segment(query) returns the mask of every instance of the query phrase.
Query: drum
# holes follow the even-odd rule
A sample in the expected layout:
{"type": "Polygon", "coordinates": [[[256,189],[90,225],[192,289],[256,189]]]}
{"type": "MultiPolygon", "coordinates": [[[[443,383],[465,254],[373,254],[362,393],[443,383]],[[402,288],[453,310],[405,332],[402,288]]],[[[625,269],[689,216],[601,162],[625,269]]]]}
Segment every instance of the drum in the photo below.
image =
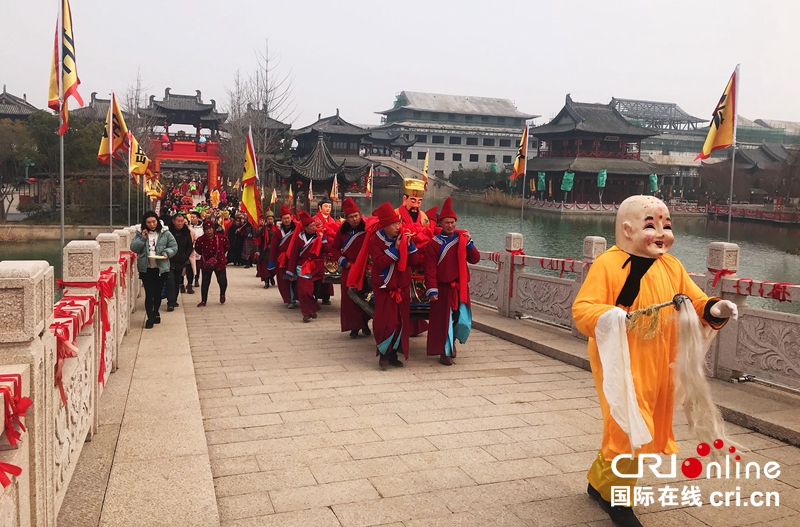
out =
{"type": "MultiPolygon", "coordinates": [[[[427,299],[424,281],[424,276],[417,274],[412,274],[412,282],[410,290],[411,301],[410,304],[410,318],[414,320],[429,320],[430,304],[427,299]]],[[[375,314],[374,303],[372,290],[371,271],[369,268],[365,273],[365,278],[363,286],[361,290],[354,287],[348,288],[348,296],[368,314],[373,318],[375,314]]]]}
{"type": "Polygon", "coordinates": [[[338,263],[331,258],[326,256],[324,263],[325,272],[324,273],[324,283],[337,284],[341,284],[341,270],[338,263]]]}

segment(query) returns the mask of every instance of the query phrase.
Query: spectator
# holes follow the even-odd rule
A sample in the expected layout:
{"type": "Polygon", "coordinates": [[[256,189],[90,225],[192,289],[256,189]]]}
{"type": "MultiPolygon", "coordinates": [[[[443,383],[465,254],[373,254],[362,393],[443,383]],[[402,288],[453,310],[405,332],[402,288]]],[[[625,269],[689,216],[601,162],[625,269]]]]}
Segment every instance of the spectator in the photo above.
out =
{"type": "Polygon", "coordinates": [[[179,292],[179,286],[183,287],[183,276],[185,272],[186,264],[193,251],[193,234],[187,224],[185,213],[179,212],[172,220],[169,230],[175,239],[177,246],[177,251],[175,255],[170,258],[170,271],[167,283],[167,311],[171,312],[179,305],[177,301],[179,292]]]}
{"type": "Polygon", "coordinates": [[[201,300],[197,307],[206,307],[212,274],[215,274],[220,288],[220,303],[224,304],[226,300],[225,294],[227,287],[226,267],[227,263],[225,254],[229,247],[228,239],[224,234],[215,232],[216,225],[214,221],[210,219],[203,222],[204,234],[195,242],[195,250],[200,256],[200,265],[202,273],[201,300]]]}
{"type": "Polygon", "coordinates": [[[143,216],[140,229],[136,233],[130,245],[130,250],[137,253],[137,269],[144,286],[145,294],[145,307],[147,318],[145,328],[150,329],[161,321],[159,311],[163,286],[170,269],[170,263],[168,259],[175,255],[177,251],[176,241],[168,229],[164,229],[156,214],[149,210],[143,216]]]}

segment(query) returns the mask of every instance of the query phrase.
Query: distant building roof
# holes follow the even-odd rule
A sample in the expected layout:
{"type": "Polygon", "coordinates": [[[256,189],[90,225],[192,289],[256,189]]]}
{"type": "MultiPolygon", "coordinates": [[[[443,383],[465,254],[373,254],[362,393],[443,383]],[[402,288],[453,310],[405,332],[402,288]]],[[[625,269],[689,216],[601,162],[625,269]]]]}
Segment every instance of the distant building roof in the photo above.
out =
{"type": "Polygon", "coordinates": [[[253,108],[251,104],[247,103],[246,110],[247,120],[257,126],[269,129],[284,131],[290,129],[291,125],[284,123],[269,116],[269,114],[266,110],[266,107],[260,110],[253,108]]]}
{"type": "Polygon", "coordinates": [[[228,113],[216,112],[216,103],[214,99],[210,99],[210,103],[203,103],[200,90],[196,90],[196,95],[171,94],[171,88],[167,87],[165,91],[164,98],[160,101],[155,100],[155,95],[150,96],[148,107],[140,110],[142,114],[152,118],[166,120],[171,124],[184,124],[193,125],[202,124],[207,127],[211,125],[215,127],[227,119],[228,113]]]}
{"type": "MultiPolygon", "coordinates": [[[[82,107],[70,108],[70,116],[72,117],[91,122],[96,121],[105,122],[108,113],[108,109],[110,105],[111,99],[103,99],[97,97],[97,92],[92,92],[90,102],[82,107]]],[[[130,113],[123,111],[123,116],[127,121],[130,117],[130,113]]]]}
{"type": "Polygon", "coordinates": [[[548,171],[564,171],[590,173],[595,173],[605,169],[609,174],[642,176],[651,174],[666,175],[674,174],[677,168],[654,165],[643,161],[632,159],[599,158],[587,157],[566,157],[560,158],[534,157],[527,160],[526,168],[527,172],[548,171]]]}
{"type": "Polygon", "coordinates": [[[420,111],[488,116],[509,117],[532,119],[540,116],[521,113],[509,99],[453,95],[406,91],[402,91],[396,98],[393,108],[375,113],[382,114],[388,114],[403,109],[420,111]]]}
{"type": "Polygon", "coordinates": [[[27,102],[26,95],[21,98],[11,94],[6,91],[6,85],[3,85],[3,90],[0,94],[0,118],[23,119],[39,109],[27,102]]]}
{"type": "Polygon", "coordinates": [[[677,130],[696,129],[698,124],[708,120],[692,116],[680,108],[678,104],[644,100],[612,98],[611,103],[618,112],[626,118],[646,127],[661,130],[677,130]]]}
{"type": "Polygon", "coordinates": [[[777,120],[757,119],[753,122],[758,125],[774,129],[780,129],[784,130],[789,133],[796,134],[800,134],[800,122],[787,121],[777,120]]]}
{"type": "Polygon", "coordinates": [[[272,159],[268,162],[270,167],[281,179],[299,178],[307,181],[328,182],[333,180],[335,176],[344,178],[344,182],[351,183],[358,180],[366,174],[370,166],[369,162],[357,156],[350,158],[332,155],[325,144],[324,137],[321,133],[313,150],[308,155],[301,159],[292,159],[288,165],[272,159]]]}
{"type": "Polygon", "coordinates": [[[613,101],[607,104],[585,103],[574,102],[568,93],[564,106],[555,118],[548,123],[531,129],[530,134],[537,137],[555,134],[561,134],[571,132],[580,132],[624,136],[632,136],[642,138],[657,135],[658,132],[642,127],[631,124],[614,106],[613,101]]]}
{"type": "Polygon", "coordinates": [[[340,117],[338,107],[335,115],[323,118],[319,117],[317,122],[297,130],[293,133],[296,137],[302,135],[307,134],[311,132],[315,132],[327,135],[346,135],[365,136],[369,135],[370,131],[352,124],[346,121],[340,117]]]}
{"type": "Polygon", "coordinates": [[[427,121],[422,122],[418,121],[397,121],[381,125],[380,129],[384,129],[393,130],[399,128],[417,132],[440,133],[462,133],[466,135],[474,134],[476,135],[497,134],[501,134],[505,136],[512,135],[518,135],[521,130],[521,126],[519,129],[506,127],[476,124],[466,124],[447,122],[440,123],[427,121]]]}

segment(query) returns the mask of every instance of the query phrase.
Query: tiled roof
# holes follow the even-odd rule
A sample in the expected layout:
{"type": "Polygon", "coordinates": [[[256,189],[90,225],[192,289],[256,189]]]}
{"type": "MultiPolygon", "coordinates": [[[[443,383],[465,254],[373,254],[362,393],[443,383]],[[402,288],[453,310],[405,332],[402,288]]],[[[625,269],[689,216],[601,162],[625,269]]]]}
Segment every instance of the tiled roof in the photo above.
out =
{"type": "Polygon", "coordinates": [[[349,135],[364,136],[368,135],[370,131],[349,123],[340,117],[338,108],[336,114],[332,116],[324,118],[320,118],[314,123],[298,130],[294,133],[295,137],[313,132],[322,133],[328,135],[336,134],[343,135],[349,135]]]}
{"type": "Polygon", "coordinates": [[[613,103],[605,104],[580,103],[574,102],[568,93],[565,105],[556,117],[547,124],[530,129],[530,134],[539,138],[552,134],[560,134],[570,132],[581,132],[624,136],[647,137],[659,134],[658,132],[629,123],[614,107],[613,103]]]}
{"type": "Polygon", "coordinates": [[[540,116],[520,112],[509,99],[441,94],[407,91],[402,91],[397,97],[393,108],[375,113],[386,114],[402,109],[442,113],[512,117],[530,119],[540,116]]]}
{"type": "Polygon", "coordinates": [[[25,117],[40,109],[31,104],[24,98],[18,97],[7,92],[4,84],[2,93],[0,93],[0,116],[11,117],[25,117]]]}
{"type": "Polygon", "coordinates": [[[340,178],[340,182],[348,182],[358,181],[368,170],[371,163],[357,156],[347,157],[331,155],[325,143],[321,134],[313,151],[303,159],[294,160],[289,164],[283,164],[273,160],[270,161],[270,167],[282,180],[292,177],[319,182],[331,182],[336,175],[340,178]]]}

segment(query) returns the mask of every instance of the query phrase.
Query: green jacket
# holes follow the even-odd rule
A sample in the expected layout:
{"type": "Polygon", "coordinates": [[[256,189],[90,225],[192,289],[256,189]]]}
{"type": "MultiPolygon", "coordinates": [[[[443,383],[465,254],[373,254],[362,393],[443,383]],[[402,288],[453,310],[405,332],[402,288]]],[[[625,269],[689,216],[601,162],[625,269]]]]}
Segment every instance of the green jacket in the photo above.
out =
{"type": "MultiPolygon", "coordinates": [[[[148,241],[146,236],[142,236],[141,231],[137,230],[130,245],[130,250],[137,253],[137,268],[140,273],[146,273],[148,268],[148,241]]],[[[156,254],[161,255],[165,253],[171,258],[177,253],[178,247],[175,239],[166,227],[162,226],[162,230],[158,235],[156,242],[156,254]]],[[[160,275],[170,270],[170,259],[160,259],[156,260],[160,275]]]]}

